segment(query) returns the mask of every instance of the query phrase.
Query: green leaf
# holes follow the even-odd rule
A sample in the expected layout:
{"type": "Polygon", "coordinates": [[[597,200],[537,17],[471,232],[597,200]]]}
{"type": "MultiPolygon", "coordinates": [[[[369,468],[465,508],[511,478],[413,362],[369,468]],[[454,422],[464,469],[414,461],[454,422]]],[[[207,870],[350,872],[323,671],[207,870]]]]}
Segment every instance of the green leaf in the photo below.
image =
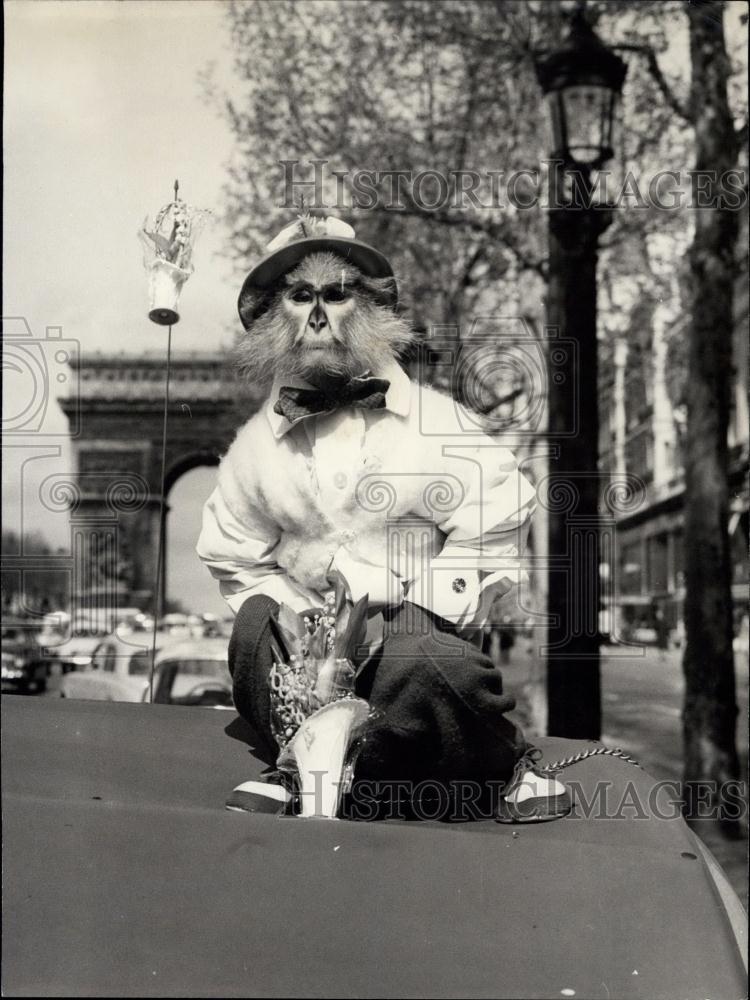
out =
{"type": "Polygon", "coordinates": [[[273,637],[284,652],[283,662],[289,662],[291,655],[301,656],[300,638],[303,631],[303,625],[299,616],[287,606],[282,603],[276,616],[271,616],[269,622],[273,637]]]}
{"type": "Polygon", "coordinates": [[[348,583],[342,573],[335,569],[330,569],[327,575],[328,582],[334,587],[335,593],[335,612],[337,620],[341,612],[352,603],[351,590],[348,583]]]}
{"type": "Polygon", "coordinates": [[[272,628],[272,634],[270,642],[271,651],[275,661],[278,664],[286,664],[288,661],[288,654],[284,645],[276,637],[273,633],[273,625],[272,628]]]}
{"type": "Polygon", "coordinates": [[[336,656],[346,659],[353,659],[357,647],[363,643],[365,638],[367,625],[367,615],[369,599],[366,594],[354,606],[349,614],[347,625],[341,634],[337,629],[336,646],[336,656]]]}
{"type": "Polygon", "coordinates": [[[320,625],[311,638],[310,643],[310,656],[316,659],[323,659],[326,654],[326,629],[320,625]]]}
{"type": "MultiPolygon", "coordinates": [[[[282,604],[279,609],[278,616],[278,620],[281,627],[288,633],[294,636],[297,644],[301,643],[305,633],[304,616],[300,615],[292,610],[288,605],[282,604]]],[[[295,648],[295,652],[299,651],[295,648]]]]}
{"type": "Polygon", "coordinates": [[[144,230],[145,234],[153,241],[156,247],[166,253],[169,251],[171,245],[169,240],[168,240],[156,232],[149,232],[144,230]]]}
{"type": "Polygon", "coordinates": [[[368,620],[365,641],[359,645],[367,648],[359,663],[356,656],[353,661],[356,665],[356,673],[354,677],[358,678],[368,665],[379,656],[384,644],[385,630],[385,621],[381,612],[368,620]]]}

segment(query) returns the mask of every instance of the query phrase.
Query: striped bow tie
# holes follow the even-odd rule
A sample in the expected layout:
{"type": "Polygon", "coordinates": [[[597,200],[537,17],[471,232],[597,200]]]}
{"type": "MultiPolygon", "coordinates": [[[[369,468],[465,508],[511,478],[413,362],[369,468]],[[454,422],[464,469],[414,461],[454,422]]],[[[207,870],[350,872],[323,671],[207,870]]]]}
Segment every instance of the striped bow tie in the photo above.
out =
{"type": "Polygon", "coordinates": [[[385,408],[385,401],[390,382],[384,379],[363,376],[353,378],[334,390],[312,389],[284,386],[280,388],[278,398],[273,408],[275,413],[282,415],[292,424],[306,417],[329,413],[344,407],[353,406],[369,410],[385,408]]]}

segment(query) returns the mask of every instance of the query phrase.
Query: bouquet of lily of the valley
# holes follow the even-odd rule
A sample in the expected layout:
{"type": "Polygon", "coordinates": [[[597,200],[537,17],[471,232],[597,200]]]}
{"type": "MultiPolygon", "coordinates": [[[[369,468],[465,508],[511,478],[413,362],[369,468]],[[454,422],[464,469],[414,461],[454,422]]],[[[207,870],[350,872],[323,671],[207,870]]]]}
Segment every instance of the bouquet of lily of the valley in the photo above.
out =
{"type": "Polygon", "coordinates": [[[177,307],[182,286],[193,272],[192,257],[197,236],[210,215],[209,211],[190,207],[178,196],[179,186],[175,181],[175,198],[158,212],[153,222],[145,219],[139,234],[144,247],[144,263],[149,275],[150,317],[154,322],[164,325],[176,323],[179,319],[177,307]]]}
{"type": "Polygon", "coordinates": [[[355,679],[378,647],[381,636],[367,643],[367,596],[353,604],[349,598],[346,583],[336,574],[332,579],[335,589],[328,593],[320,613],[299,615],[283,604],[272,622],[274,663],[270,676],[271,728],[280,750],[276,766],[289,787],[299,796],[301,816],[335,818],[343,795],[351,785],[356,757],[369,726],[376,715],[365,700],[354,695],[355,679]]]}

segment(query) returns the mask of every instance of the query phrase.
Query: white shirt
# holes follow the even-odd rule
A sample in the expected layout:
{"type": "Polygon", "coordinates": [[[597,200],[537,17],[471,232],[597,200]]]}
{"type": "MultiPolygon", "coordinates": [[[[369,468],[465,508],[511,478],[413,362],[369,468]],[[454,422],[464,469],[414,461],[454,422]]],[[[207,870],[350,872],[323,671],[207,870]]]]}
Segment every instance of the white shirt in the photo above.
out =
{"type": "Polygon", "coordinates": [[[383,410],[345,407],[329,414],[307,417],[293,424],[273,410],[281,384],[308,387],[304,381],[290,378],[276,379],[266,404],[241,429],[220,466],[217,487],[206,503],[197,551],[219,582],[224,597],[235,612],[251,594],[265,594],[300,611],[321,604],[331,568],[345,576],[355,600],[367,593],[372,606],[399,605],[406,597],[462,627],[483,623],[493,597],[518,582],[522,554],[535,499],[533,487],[520,473],[513,455],[480,430],[472,416],[449,397],[412,382],[395,361],[376,375],[390,381],[383,410]]]}

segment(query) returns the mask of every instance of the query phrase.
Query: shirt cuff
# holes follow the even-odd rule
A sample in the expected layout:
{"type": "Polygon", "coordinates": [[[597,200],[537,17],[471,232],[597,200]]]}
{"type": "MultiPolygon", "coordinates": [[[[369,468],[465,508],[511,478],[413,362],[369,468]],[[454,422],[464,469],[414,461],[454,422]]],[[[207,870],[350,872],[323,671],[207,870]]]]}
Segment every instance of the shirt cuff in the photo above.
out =
{"type": "Polygon", "coordinates": [[[465,570],[452,567],[434,567],[429,572],[413,581],[408,594],[408,600],[457,625],[462,624],[473,619],[478,606],[481,590],[479,574],[476,570],[465,570]]]}
{"type": "Polygon", "coordinates": [[[307,590],[293,584],[284,574],[271,574],[264,578],[262,582],[250,587],[235,590],[231,589],[231,585],[221,580],[220,587],[222,595],[233,612],[237,614],[245,600],[256,594],[262,594],[271,598],[280,605],[285,604],[297,613],[302,613],[314,607],[320,607],[324,603],[321,595],[312,590],[307,590]]]}
{"type": "Polygon", "coordinates": [[[504,595],[514,586],[514,581],[507,571],[502,570],[483,575],[477,570],[446,567],[434,567],[428,574],[413,581],[408,594],[408,599],[457,626],[484,625],[489,615],[489,610],[496,597],[504,595]]]}
{"type": "Polygon", "coordinates": [[[386,567],[370,563],[359,559],[342,546],[336,552],[328,569],[339,572],[348,585],[352,600],[356,602],[367,595],[369,606],[378,605],[398,608],[403,602],[404,595],[402,580],[386,567]]]}

